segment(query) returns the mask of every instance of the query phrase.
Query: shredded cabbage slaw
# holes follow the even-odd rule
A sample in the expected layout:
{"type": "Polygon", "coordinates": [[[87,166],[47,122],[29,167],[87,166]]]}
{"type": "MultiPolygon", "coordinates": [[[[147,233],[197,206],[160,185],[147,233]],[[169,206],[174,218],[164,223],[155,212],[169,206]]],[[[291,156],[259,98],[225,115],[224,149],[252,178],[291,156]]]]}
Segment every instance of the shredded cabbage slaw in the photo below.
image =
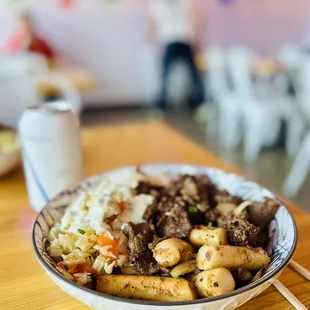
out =
{"type": "Polygon", "coordinates": [[[138,223],[143,221],[142,217],[145,210],[153,201],[153,196],[143,194],[135,196],[132,193],[132,189],[138,185],[134,178],[126,180],[107,178],[97,187],[88,191],[81,192],[75,201],[68,206],[60,222],[55,225],[50,231],[48,238],[50,242],[49,251],[50,255],[57,261],[57,269],[67,278],[74,281],[80,285],[84,285],[92,281],[91,275],[106,274],[111,274],[116,267],[120,267],[127,263],[127,238],[121,230],[122,225],[130,221],[138,223]]]}

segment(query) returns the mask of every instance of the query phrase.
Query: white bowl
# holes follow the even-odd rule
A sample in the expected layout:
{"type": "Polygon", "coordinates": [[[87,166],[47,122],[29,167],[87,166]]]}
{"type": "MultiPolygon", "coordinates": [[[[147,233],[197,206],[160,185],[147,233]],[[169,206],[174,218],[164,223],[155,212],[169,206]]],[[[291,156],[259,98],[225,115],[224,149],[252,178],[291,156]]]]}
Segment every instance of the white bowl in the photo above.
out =
{"type": "Polygon", "coordinates": [[[297,240],[297,231],[295,223],[289,211],[277,197],[269,191],[255,183],[236,175],[227,173],[218,169],[187,165],[158,164],[142,166],[141,170],[147,172],[165,172],[173,175],[180,174],[207,174],[216,185],[234,195],[241,196],[244,200],[263,201],[267,197],[278,199],[280,206],[274,219],[269,226],[270,243],[268,250],[271,261],[262,278],[231,293],[211,298],[206,298],[185,302],[169,302],[171,303],[141,301],[122,298],[108,295],[82,287],[64,278],[57,270],[54,262],[47,252],[48,242],[47,238],[50,228],[61,218],[67,204],[75,198],[80,190],[90,188],[97,184],[109,174],[126,175],[134,171],[135,167],[127,167],[92,177],[82,182],[79,187],[65,191],[53,199],[39,214],[34,224],[33,231],[33,244],[36,256],[42,266],[57,285],[70,295],[92,308],[99,310],[153,310],[157,309],[176,310],[222,310],[235,309],[267,289],[280,274],[291,258],[295,249],[297,240]]]}

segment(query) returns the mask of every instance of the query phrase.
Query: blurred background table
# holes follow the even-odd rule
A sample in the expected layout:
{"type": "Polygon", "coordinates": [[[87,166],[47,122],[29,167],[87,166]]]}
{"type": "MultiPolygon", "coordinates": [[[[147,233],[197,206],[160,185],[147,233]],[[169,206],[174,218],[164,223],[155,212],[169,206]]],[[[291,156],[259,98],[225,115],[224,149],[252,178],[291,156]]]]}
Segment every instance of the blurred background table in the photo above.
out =
{"type": "MultiPolygon", "coordinates": [[[[0,253],[0,277],[3,284],[0,291],[0,309],[12,310],[23,309],[65,309],[80,310],[88,308],[63,292],[48,276],[36,260],[31,245],[31,234],[32,224],[36,215],[29,207],[23,175],[21,169],[0,180],[0,210],[1,214],[0,221],[1,232],[0,237],[1,248],[0,253]]],[[[175,131],[164,123],[155,121],[128,123],[100,126],[89,126],[82,128],[82,136],[85,161],[85,171],[88,176],[125,165],[165,162],[172,163],[188,163],[212,166],[231,172],[239,173],[236,169],[226,164],[206,150],[175,131]]],[[[290,207],[298,226],[299,234],[298,246],[293,259],[310,270],[309,240],[310,230],[309,222],[310,216],[290,205],[290,207]]],[[[280,277],[280,281],[308,308],[310,308],[310,283],[290,268],[286,268],[280,277]]],[[[240,308],[245,310],[266,309],[293,309],[287,301],[279,294],[275,288],[271,287],[261,295],[240,308]]]]}
{"type": "MultiPolygon", "coordinates": [[[[281,73],[283,73],[284,69],[283,65],[276,59],[269,57],[259,57],[253,61],[251,68],[252,73],[254,76],[263,77],[271,77],[281,73]]],[[[202,72],[208,72],[208,56],[204,54],[198,54],[196,58],[195,59],[197,66],[202,72]]]]}
{"type": "Polygon", "coordinates": [[[64,77],[69,80],[79,93],[89,92],[95,89],[96,85],[96,81],[94,76],[90,72],[86,71],[88,70],[72,67],[63,66],[63,67],[52,68],[45,78],[43,74],[43,76],[39,78],[38,82],[36,83],[39,93],[47,97],[55,96],[59,95],[59,90],[54,84],[49,81],[49,75],[53,73],[64,77]]]}

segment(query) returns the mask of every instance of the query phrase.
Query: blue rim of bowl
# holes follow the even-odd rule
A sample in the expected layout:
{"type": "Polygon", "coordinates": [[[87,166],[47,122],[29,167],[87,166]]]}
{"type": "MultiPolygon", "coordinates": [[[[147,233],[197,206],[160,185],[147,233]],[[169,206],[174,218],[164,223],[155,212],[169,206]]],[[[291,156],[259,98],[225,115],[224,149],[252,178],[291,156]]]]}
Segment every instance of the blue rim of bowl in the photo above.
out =
{"type": "MultiPolygon", "coordinates": [[[[285,207],[292,219],[294,232],[294,238],[293,245],[287,256],[282,262],[282,263],[269,273],[258,280],[253,282],[230,293],[208,298],[202,298],[190,301],[164,302],[147,301],[130,299],[106,294],[79,285],[74,282],[67,279],[45,262],[40,253],[36,245],[35,231],[35,227],[42,212],[47,206],[42,209],[37,216],[34,222],[32,232],[32,245],[37,259],[44,268],[55,276],[61,281],[75,288],[102,298],[108,299],[112,301],[139,305],[152,306],[162,306],[166,307],[173,306],[180,306],[204,304],[229,298],[246,292],[266,282],[271,279],[284,269],[292,257],[296,248],[298,235],[297,227],[293,216],[290,211],[282,201],[275,194],[275,199],[284,207],[285,207]]],[[[224,170],[213,167],[185,164],[156,163],[152,164],[146,164],[139,166],[141,167],[153,165],[188,165],[199,168],[212,168],[224,172],[228,174],[237,176],[247,180],[247,178],[234,173],[227,172],[224,170]]],[[[123,167],[109,170],[89,177],[83,180],[82,182],[97,176],[107,173],[136,166],[125,166],[123,167]]],[[[249,181],[260,186],[257,182],[249,181]]]]}

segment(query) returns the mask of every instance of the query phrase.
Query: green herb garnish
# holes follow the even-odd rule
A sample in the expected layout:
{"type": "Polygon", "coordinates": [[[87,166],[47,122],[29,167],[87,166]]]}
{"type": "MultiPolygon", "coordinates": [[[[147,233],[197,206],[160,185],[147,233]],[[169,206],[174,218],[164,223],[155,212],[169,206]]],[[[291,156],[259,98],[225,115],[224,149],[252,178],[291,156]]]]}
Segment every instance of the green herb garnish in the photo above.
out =
{"type": "Polygon", "coordinates": [[[83,235],[84,233],[85,235],[85,231],[81,229],[78,229],[78,232],[83,235]]]}
{"type": "Polygon", "coordinates": [[[206,229],[211,230],[215,230],[217,228],[215,227],[209,226],[205,226],[206,229]]]}
{"type": "Polygon", "coordinates": [[[188,212],[191,214],[196,214],[198,212],[198,208],[196,206],[192,205],[188,207],[188,212]]]}

